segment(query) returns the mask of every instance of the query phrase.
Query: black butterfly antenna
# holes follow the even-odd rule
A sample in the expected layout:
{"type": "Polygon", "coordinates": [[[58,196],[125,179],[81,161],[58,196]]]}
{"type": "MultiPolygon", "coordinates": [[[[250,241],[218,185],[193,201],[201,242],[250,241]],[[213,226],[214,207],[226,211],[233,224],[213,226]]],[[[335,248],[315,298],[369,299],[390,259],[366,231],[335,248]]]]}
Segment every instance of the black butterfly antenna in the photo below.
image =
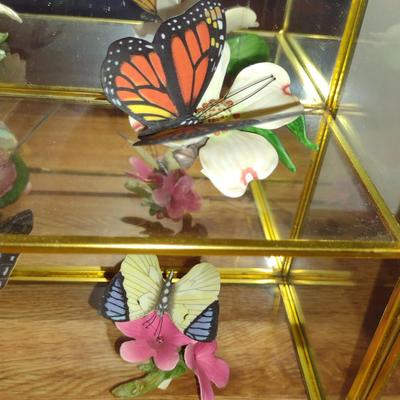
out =
{"type": "Polygon", "coordinates": [[[157,314],[158,313],[154,312],[149,319],[148,319],[143,322],[143,326],[147,329],[148,328],[154,323],[157,318],[157,314]]]}
{"type": "Polygon", "coordinates": [[[276,79],[272,74],[250,83],[232,92],[228,92],[228,93],[218,100],[210,104],[210,106],[200,112],[195,116],[201,121],[213,118],[218,115],[245,101],[261,91],[262,90],[276,80],[276,79]],[[207,113],[221,104],[234,96],[243,92],[263,82],[263,85],[250,93],[235,103],[228,105],[225,108],[219,109],[215,113],[211,115],[207,115],[207,118],[200,118],[206,113],[207,113]]]}

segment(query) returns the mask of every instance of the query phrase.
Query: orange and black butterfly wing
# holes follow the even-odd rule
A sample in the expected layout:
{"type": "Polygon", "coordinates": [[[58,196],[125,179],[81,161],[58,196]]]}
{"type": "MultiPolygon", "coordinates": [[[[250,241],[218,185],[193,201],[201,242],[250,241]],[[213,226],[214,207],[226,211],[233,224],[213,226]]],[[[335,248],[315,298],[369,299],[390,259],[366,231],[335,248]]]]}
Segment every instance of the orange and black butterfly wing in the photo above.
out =
{"type": "Polygon", "coordinates": [[[153,43],[162,60],[167,76],[170,94],[182,115],[190,116],[194,114],[199,103],[211,80],[221,57],[226,35],[226,23],[224,11],[219,1],[200,1],[190,8],[183,14],[165,21],[157,31],[153,43]]]}
{"type": "Polygon", "coordinates": [[[104,92],[108,100],[117,107],[143,124],[156,130],[165,126],[169,126],[172,120],[174,125],[181,114],[170,94],[169,83],[161,59],[153,45],[145,40],[129,37],[117,41],[111,44],[101,68],[101,79],[104,92]]]}
{"type": "Polygon", "coordinates": [[[147,127],[139,136],[145,136],[173,127],[191,125],[199,122],[194,115],[197,106],[209,84],[220,59],[226,34],[226,24],[224,12],[219,2],[201,1],[181,15],[166,21],[159,28],[152,43],[138,38],[123,38],[111,44],[101,68],[101,81],[106,96],[110,102],[147,127]]]}

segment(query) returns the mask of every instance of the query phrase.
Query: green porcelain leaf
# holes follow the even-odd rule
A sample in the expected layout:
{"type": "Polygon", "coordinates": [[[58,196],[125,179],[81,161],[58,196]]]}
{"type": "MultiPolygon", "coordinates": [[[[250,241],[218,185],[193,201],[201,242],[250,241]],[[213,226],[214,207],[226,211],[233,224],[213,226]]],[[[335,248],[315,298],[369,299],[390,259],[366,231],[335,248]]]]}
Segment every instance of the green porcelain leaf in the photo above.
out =
{"type": "Polygon", "coordinates": [[[266,40],[255,34],[240,34],[232,37],[227,40],[231,51],[231,58],[227,70],[227,74],[235,75],[248,66],[256,63],[268,61],[270,54],[269,47],[266,40]]]}
{"type": "Polygon", "coordinates": [[[0,44],[4,43],[7,39],[8,37],[8,33],[4,32],[0,32],[0,44]]]}
{"type": "Polygon", "coordinates": [[[156,389],[165,381],[170,379],[174,379],[179,377],[185,373],[187,369],[182,357],[173,371],[163,371],[156,369],[151,371],[141,378],[135,379],[129,382],[119,385],[112,390],[112,394],[116,397],[121,398],[133,398],[141,396],[152,391],[156,389]]]}
{"type": "Polygon", "coordinates": [[[0,198],[0,208],[6,207],[8,205],[15,202],[23,193],[29,181],[29,171],[26,165],[22,159],[17,153],[11,156],[12,161],[15,165],[17,173],[17,177],[12,189],[0,198]]]}
{"type": "Polygon", "coordinates": [[[305,119],[304,115],[300,116],[296,120],[291,123],[287,125],[287,128],[297,137],[300,142],[308,148],[313,150],[318,151],[319,149],[318,145],[310,141],[310,140],[307,135],[307,133],[305,119]]]}
{"type": "Polygon", "coordinates": [[[150,198],[152,193],[152,191],[151,187],[147,184],[137,179],[129,179],[125,184],[125,188],[139,197],[144,198],[150,198]]]}
{"type": "Polygon", "coordinates": [[[249,127],[242,130],[249,132],[257,134],[263,136],[267,140],[268,140],[278,153],[280,161],[292,172],[296,172],[296,167],[283,145],[278,136],[273,132],[269,130],[255,127],[249,127]]]}

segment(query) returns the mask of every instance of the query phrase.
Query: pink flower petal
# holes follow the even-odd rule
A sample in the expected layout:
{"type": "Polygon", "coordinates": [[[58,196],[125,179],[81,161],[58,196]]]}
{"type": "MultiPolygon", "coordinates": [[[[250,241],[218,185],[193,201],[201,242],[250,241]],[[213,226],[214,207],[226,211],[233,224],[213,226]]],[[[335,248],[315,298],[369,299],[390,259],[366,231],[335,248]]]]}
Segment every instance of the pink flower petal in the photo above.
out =
{"type": "Polygon", "coordinates": [[[155,353],[153,348],[149,346],[145,340],[138,339],[140,340],[134,340],[123,343],[120,348],[120,354],[123,359],[128,362],[133,363],[139,363],[144,362],[150,359],[155,353]]]}
{"type": "Polygon", "coordinates": [[[202,342],[196,343],[196,347],[195,351],[196,353],[196,357],[208,357],[213,356],[217,349],[217,343],[215,339],[214,341],[210,342],[202,342]]]}
{"type": "Polygon", "coordinates": [[[189,368],[193,370],[195,366],[195,351],[194,353],[195,346],[193,345],[188,345],[185,349],[184,356],[184,360],[188,368],[189,368]]]}
{"type": "Polygon", "coordinates": [[[129,162],[133,169],[133,171],[127,173],[133,176],[145,181],[149,180],[149,179],[153,172],[153,169],[146,164],[141,158],[135,157],[129,157],[129,162]]]}
{"type": "Polygon", "coordinates": [[[186,347],[184,357],[186,365],[191,369],[194,370],[197,375],[202,374],[211,382],[212,382],[219,388],[226,386],[229,379],[229,366],[225,361],[215,356],[215,352],[217,348],[216,341],[208,343],[203,343],[197,342],[186,347]]]}
{"type": "MultiPolygon", "coordinates": [[[[146,321],[150,321],[154,315],[155,311],[150,313],[142,318],[136,320],[123,322],[118,322],[114,325],[126,336],[137,339],[140,338],[145,338],[150,337],[155,333],[153,328],[150,332],[151,326],[147,329],[144,327],[147,326],[146,321]]],[[[158,324],[156,320],[153,325],[158,324]]]]}
{"type": "Polygon", "coordinates": [[[179,360],[179,355],[178,351],[179,349],[175,346],[170,345],[169,343],[165,343],[158,348],[156,353],[153,357],[155,363],[159,369],[165,371],[169,371],[175,368],[179,360]]]}
{"type": "Polygon", "coordinates": [[[202,365],[204,372],[207,376],[218,388],[222,388],[226,386],[229,380],[230,370],[228,364],[224,360],[215,357],[213,361],[202,365]]]}
{"type": "Polygon", "coordinates": [[[171,199],[171,192],[170,192],[164,188],[158,188],[160,189],[155,189],[152,194],[153,199],[160,207],[164,207],[168,205],[170,203],[171,199]]]}
{"type": "Polygon", "coordinates": [[[161,335],[168,343],[178,347],[189,344],[190,343],[194,343],[194,341],[182,333],[174,324],[171,320],[168,314],[164,314],[162,330],[161,335]]]}
{"type": "Polygon", "coordinates": [[[196,372],[197,377],[199,382],[200,390],[201,400],[214,400],[215,397],[213,391],[210,380],[207,377],[201,369],[197,371],[196,372]]]}
{"type": "Polygon", "coordinates": [[[170,203],[167,207],[167,213],[170,218],[174,220],[178,220],[182,218],[185,213],[185,209],[182,203],[180,203],[176,200],[172,199],[170,203]]]}

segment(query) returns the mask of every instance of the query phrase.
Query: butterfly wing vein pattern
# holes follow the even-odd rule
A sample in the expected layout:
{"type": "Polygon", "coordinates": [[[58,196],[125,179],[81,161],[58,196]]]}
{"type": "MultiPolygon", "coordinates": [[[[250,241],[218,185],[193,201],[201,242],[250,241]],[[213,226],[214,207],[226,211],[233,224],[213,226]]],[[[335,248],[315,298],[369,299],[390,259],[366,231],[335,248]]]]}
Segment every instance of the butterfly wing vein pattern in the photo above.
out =
{"type": "MultiPolygon", "coordinates": [[[[199,341],[210,341],[216,337],[219,310],[218,299],[220,288],[220,277],[218,271],[213,265],[206,263],[201,263],[192,268],[184,277],[173,286],[171,297],[168,302],[168,307],[167,311],[172,320],[179,330],[189,337],[199,341]]],[[[126,256],[121,266],[121,270],[112,280],[104,296],[103,313],[106,317],[117,322],[139,319],[156,310],[159,303],[164,282],[157,258],[153,256],[139,255],[126,256]]]]}
{"type": "Polygon", "coordinates": [[[163,280],[157,257],[150,255],[141,255],[137,256],[127,256],[121,266],[121,273],[124,278],[124,288],[127,294],[127,303],[129,310],[129,319],[134,320],[142,317],[154,310],[157,304],[162,286],[163,280]]]}
{"type": "Polygon", "coordinates": [[[218,1],[197,3],[183,14],[165,21],[157,32],[152,43],[142,39],[130,37],[118,40],[111,44],[101,68],[101,80],[106,97],[113,104],[146,127],[140,134],[141,138],[169,128],[199,123],[194,114],[202,96],[207,88],[220,59],[225,40],[226,26],[224,11],[218,1]]]}
{"type": "Polygon", "coordinates": [[[220,277],[218,271],[213,265],[206,263],[201,263],[192,268],[180,281],[175,284],[173,295],[173,300],[170,307],[169,312],[173,321],[177,325],[180,330],[185,331],[190,325],[207,307],[218,299],[220,288],[220,277]]]}

